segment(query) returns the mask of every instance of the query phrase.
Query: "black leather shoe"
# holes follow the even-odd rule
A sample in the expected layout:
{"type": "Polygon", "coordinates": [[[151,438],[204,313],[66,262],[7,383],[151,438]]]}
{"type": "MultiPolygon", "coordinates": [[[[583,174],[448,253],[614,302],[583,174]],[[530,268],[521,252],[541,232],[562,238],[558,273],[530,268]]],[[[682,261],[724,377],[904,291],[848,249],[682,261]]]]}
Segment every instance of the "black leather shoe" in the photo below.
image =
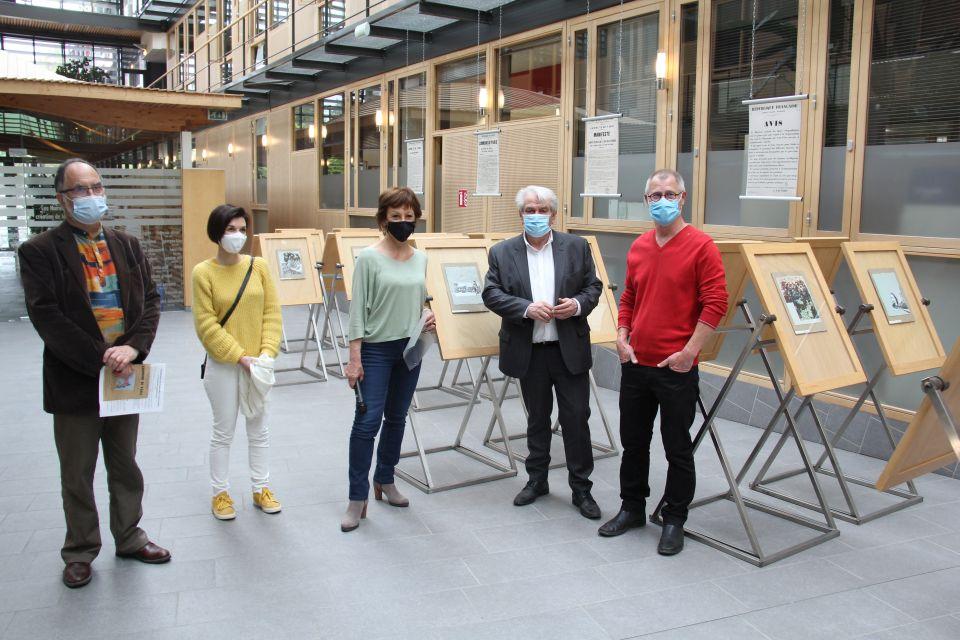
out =
{"type": "Polygon", "coordinates": [[[515,497],[513,503],[516,506],[525,506],[533,503],[536,499],[549,493],[549,487],[547,482],[543,482],[539,483],[534,481],[529,481],[526,485],[515,497]]]}
{"type": "Polygon", "coordinates": [[[665,524],[662,529],[661,537],[657,549],[659,554],[667,556],[678,554],[682,551],[684,544],[684,539],[683,526],[675,524],[665,524]]]}
{"type": "Polygon", "coordinates": [[[70,588],[79,588],[89,583],[92,578],[92,573],[91,564],[87,562],[72,562],[67,563],[63,571],[63,583],[70,588]]]}
{"type": "Polygon", "coordinates": [[[582,516],[589,519],[599,519],[601,516],[601,511],[598,505],[589,492],[579,494],[575,492],[572,497],[572,502],[579,510],[582,516]]]}
{"type": "Polygon", "coordinates": [[[635,511],[628,511],[621,508],[617,515],[601,526],[598,530],[598,534],[603,537],[613,537],[621,535],[631,529],[644,527],[646,523],[645,510],[635,511]]]}

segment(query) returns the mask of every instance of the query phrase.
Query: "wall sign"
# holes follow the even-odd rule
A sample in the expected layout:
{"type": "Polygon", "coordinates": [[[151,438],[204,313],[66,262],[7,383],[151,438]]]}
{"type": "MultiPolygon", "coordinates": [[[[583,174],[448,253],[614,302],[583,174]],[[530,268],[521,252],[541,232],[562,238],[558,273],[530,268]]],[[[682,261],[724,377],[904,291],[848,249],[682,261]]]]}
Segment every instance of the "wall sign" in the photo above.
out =
{"type": "Polygon", "coordinates": [[[405,141],[406,149],[407,185],[415,194],[423,194],[424,185],[423,181],[424,173],[424,138],[412,139],[405,141]]]}
{"type": "Polygon", "coordinates": [[[499,169],[500,171],[499,129],[490,131],[476,132],[477,140],[477,157],[476,188],[475,195],[482,196],[500,196],[499,169]]]}
{"type": "Polygon", "coordinates": [[[457,206],[460,208],[466,208],[468,199],[468,189],[459,189],[457,196],[457,206]]]}
{"type": "Polygon", "coordinates": [[[800,149],[802,102],[806,95],[778,98],[743,101],[749,105],[749,130],[745,195],[741,195],[740,199],[801,200],[797,195],[797,185],[800,149]]]}
{"type": "Polygon", "coordinates": [[[585,128],[585,149],[584,192],[580,196],[605,197],[620,197],[618,185],[619,139],[619,113],[589,118],[584,118],[585,128]]]}

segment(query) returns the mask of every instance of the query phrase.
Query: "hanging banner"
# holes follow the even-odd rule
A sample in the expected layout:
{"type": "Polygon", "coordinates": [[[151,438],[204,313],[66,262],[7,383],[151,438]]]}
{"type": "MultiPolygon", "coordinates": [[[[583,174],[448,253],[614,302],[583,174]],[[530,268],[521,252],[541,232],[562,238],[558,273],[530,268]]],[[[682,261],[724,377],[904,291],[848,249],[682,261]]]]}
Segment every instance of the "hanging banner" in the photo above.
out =
{"type": "Polygon", "coordinates": [[[605,197],[620,197],[618,185],[619,139],[619,125],[620,113],[584,119],[585,127],[585,150],[584,191],[580,196],[605,197]]]}
{"type": "Polygon", "coordinates": [[[474,195],[483,196],[500,196],[499,173],[500,169],[499,130],[476,132],[477,140],[477,154],[476,191],[474,195]]]}
{"type": "Polygon", "coordinates": [[[782,98],[743,101],[749,105],[749,128],[745,193],[740,199],[799,200],[797,193],[797,185],[800,154],[802,100],[807,96],[791,96],[782,98]]]}
{"type": "Polygon", "coordinates": [[[424,139],[411,139],[405,141],[406,149],[406,161],[407,175],[406,186],[410,188],[415,194],[423,194],[424,184],[424,139]]]}

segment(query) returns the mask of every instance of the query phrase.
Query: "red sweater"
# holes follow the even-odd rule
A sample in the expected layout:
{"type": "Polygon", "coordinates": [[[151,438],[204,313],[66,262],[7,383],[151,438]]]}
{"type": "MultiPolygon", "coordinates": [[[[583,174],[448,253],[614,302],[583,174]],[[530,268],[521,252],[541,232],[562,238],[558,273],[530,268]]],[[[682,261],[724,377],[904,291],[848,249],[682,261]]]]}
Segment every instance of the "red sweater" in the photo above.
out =
{"type": "Polygon", "coordinates": [[[711,237],[688,224],[662,248],[658,246],[653,229],[635,240],[628,254],[625,287],[620,299],[618,326],[630,329],[630,341],[640,365],[655,366],[674,353],[682,350],[692,335],[699,321],[715,328],[727,311],[727,292],[721,255],[711,237]]]}

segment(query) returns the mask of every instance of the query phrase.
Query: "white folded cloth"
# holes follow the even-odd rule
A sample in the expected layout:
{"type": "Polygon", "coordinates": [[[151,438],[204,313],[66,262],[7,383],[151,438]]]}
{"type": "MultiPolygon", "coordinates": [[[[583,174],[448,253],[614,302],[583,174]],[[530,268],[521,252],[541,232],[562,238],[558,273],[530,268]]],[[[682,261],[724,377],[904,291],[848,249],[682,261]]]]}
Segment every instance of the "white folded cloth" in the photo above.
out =
{"type": "Polygon", "coordinates": [[[259,358],[254,359],[251,363],[249,375],[239,375],[239,395],[241,411],[246,418],[252,418],[262,415],[265,409],[266,401],[271,388],[275,385],[274,358],[262,353],[259,358]]]}

